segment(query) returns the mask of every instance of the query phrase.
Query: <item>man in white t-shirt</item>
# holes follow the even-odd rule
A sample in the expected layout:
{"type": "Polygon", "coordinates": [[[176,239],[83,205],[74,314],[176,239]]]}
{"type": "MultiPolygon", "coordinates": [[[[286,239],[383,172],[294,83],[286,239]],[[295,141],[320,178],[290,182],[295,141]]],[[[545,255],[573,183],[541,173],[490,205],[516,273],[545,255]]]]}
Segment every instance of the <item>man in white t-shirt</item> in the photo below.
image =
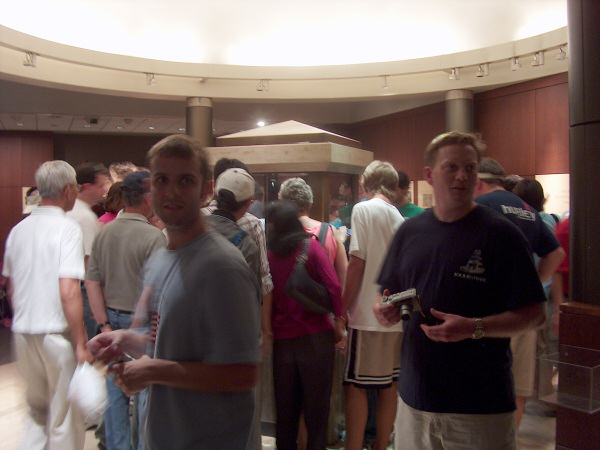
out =
{"type": "MultiPolygon", "coordinates": [[[[88,260],[91,253],[94,240],[100,229],[98,225],[98,216],[93,212],[92,207],[100,202],[105,196],[110,186],[109,173],[103,164],[89,162],[76,167],[77,181],[79,188],[79,193],[72,210],[67,213],[67,217],[71,218],[79,224],[82,230],[85,268],[87,269],[88,260]]],[[[82,295],[84,307],[84,320],[88,339],[91,339],[96,334],[97,328],[97,324],[93,316],[85,288],[82,284],[82,295]]]]}
{"type": "Polygon", "coordinates": [[[398,174],[391,164],[375,160],[369,164],[362,176],[361,182],[368,197],[367,201],[356,204],[353,209],[351,219],[352,236],[349,249],[350,257],[342,299],[343,311],[347,311],[348,351],[345,365],[344,380],[346,404],[346,449],[362,449],[365,428],[368,414],[367,389],[378,389],[376,448],[386,448],[393,426],[397,405],[396,382],[399,371],[399,353],[402,337],[402,324],[387,329],[377,322],[372,309],[380,288],[376,282],[382,263],[395,232],[404,220],[396,207],[391,203],[398,181],[398,174]]]}
{"type": "Polygon", "coordinates": [[[85,436],[82,417],[74,411],[65,398],[77,363],[94,360],[91,354],[86,348],[87,339],[83,325],[82,299],[79,285],[84,276],[84,269],[81,231],[75,222],[65,217],[65,212],[72,208],[77,195],[76,171],[65,161],[49,161],[36,170],[35,179],[43,203],[13,228],[7,238],[3,269],[3,275],[9,279],[9,294],[14,309],[13,330],[20,371],[26,381],[26,398],[29,409],[21,448],[83,449],[85,436]]]}

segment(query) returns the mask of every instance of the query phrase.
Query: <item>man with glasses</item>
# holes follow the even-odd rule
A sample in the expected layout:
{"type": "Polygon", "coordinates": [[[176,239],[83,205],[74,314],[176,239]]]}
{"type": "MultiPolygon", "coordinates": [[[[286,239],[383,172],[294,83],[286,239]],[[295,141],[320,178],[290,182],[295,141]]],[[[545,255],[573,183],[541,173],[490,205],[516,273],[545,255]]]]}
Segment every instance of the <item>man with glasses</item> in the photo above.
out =
{"type": "MultiPolygon", "coordinates": [[[[104,165],[90,162],[82,164],[76,168],[78,188],[79,192],[72,210],[67,213],[67,217],[73,219],[80,225],[83,236],[84,261],[86,269],[94,240],[99,231],[97,223],[98,218],[91,208],[100,202],[105,196],[110,186],[109,173],[104,165]]],[[[84,320],[88,339],[92,338],[97,333],[97,324],[93,317],[85,287],[82,284],[82,294],[84,305],[84,320]]]]}

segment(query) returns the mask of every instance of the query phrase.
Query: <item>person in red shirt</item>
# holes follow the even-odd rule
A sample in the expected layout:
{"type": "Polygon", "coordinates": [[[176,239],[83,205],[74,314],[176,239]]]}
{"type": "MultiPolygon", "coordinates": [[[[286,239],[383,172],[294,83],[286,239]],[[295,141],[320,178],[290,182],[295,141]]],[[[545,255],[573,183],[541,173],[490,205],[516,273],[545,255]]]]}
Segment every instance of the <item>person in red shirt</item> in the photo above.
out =
{"type": "Polygon", "coordinates": [[[554,310],[551,324],[552,330],[558,337],[559,331],[559,310],[560,304],[565,302],[569,295],[569,240],[570,218],[566,219],[558,223],[555,230],[556,237],[563,248],[566,255],[563,261],[552,276],[552,287],[551,296],[554,306],[554,310]]]}

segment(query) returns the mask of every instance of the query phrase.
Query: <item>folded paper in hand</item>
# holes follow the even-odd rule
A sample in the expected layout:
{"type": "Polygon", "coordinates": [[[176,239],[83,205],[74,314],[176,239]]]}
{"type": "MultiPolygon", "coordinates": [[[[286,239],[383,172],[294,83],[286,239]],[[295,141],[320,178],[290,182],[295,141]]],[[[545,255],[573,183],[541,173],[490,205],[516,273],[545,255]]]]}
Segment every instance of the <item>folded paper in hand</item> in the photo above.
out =
{"type": "Polygon", "coordinates": [[[67,400],[77,408],[86,419],[85,421],[87,425],[99,425],[107,402],[107,393],[105,377],[103,373],[87,362],[78,365],[72,377],[67,396],[67,400]]]}

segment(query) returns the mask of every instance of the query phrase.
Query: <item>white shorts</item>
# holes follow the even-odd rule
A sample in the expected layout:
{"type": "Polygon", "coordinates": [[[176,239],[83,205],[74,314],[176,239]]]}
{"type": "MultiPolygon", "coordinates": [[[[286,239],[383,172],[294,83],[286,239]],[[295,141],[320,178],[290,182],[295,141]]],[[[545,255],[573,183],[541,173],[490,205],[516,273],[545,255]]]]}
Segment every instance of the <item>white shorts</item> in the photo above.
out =
{"type": "Polygon", "coordinates": [[[416,449],[445,450],[516,450],[516,432],[513,412],[497,414],[470,414],[436,413],[415,410],[407,405],[399,398],[395,426],[395,450],[416,449]]]}
{"type": "Polygon", "coordinates": [[[537,330],[529,330],[521,334],[512,337],[510,343],[513,360],[511,368],[514,380],[515,395],[519,397],[528,397],[532,395],[534,390],[535,367],[536,361],[536,354],[537,330]]]}

